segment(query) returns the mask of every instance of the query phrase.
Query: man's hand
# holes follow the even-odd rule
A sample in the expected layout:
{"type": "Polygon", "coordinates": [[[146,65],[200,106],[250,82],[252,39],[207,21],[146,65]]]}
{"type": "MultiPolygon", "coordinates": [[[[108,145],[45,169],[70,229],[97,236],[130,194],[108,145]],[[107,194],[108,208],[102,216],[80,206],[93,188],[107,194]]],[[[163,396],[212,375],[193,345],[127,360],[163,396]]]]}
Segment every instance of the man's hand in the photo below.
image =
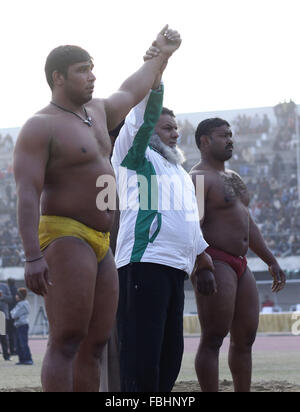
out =
{"type": "Polygon", "coordinates": [[[153,42],[152,46],[160,50],[161,54],[167,59],[180,47],[182,41],[180,35],[177,31],[169,29],[168,25],[166,25],[159,33],[156,38],[157,39],[153,42]]]}
{"type": "MultiPolygon", "coordinates": [[[[163,73],[166,67],[167,67],[168,61],[169,60],[165,59],[160,69],[160,71],[156,78],[152,88],[154,90],[158,89],[160,85],[163,73]]],[[[156,57],[160,54],[160,50],[157,48],[153,46],[151,46],[147,51],[144,57],[144,60],[145,62],[152,59],[152,58],[156,57]]]]}
{"type": "Polygon", "coordinates": [[[197,292],[205,296],[211,296],[217,293],[217,287],[214,275],[211,271],[205,269],[199,271],[195,274],[196,288],[197,292]]]}
{"type": "MultiPolygon", "coordinates": [[[[151,60],[151,59],[156,57],[160,54],[160,50],[156,47],[155,46],[151,46],[147,51],[143,58],[145,62],[151,60]]],[[[168,59],[165,59],[162,64],[162,65],[160,69],[160,75],[162,75],[164,71],[167,66],[168,62],[168,59]]]]}
{"type": "Polygon", "coordinates": [[[272,292],[276,292],[276,293],[280,291],[285,287],[286,281],[286,276],[282,269],[280,267],[277,261],[276,261],[271,265],[269,267],[269,271],[271,275],[273,278],[272,292]]]}
{"type": "Polygon", "coordinates": [[[160,53],[160,49],[152,45],[153,46],[150,46],[143,58],[145,62],[146,61],[153,59],[151,58],[157,57],[160,53]]]}
{"type": "Polygon", "coordinates": [[[205,296],[209,296],[213,295],[217,293],[217,286],[215,278],[213,273],[215,269],[211,257],[207,253],[203,252],[202,254],[197,257],[196,263],[192,277],[192,282],[197,291],[201,294],[205,296]]]}
{"type": "Polygon", "coordinates": [[[25,269],[25,278],[26,286],[33,292],[38,295],[45,296],[48,291],[48,286],[53,286],[49,279],[49,269],[46,261],[43,257],[42,259],[31,263],[26,262],[25,269]]]}

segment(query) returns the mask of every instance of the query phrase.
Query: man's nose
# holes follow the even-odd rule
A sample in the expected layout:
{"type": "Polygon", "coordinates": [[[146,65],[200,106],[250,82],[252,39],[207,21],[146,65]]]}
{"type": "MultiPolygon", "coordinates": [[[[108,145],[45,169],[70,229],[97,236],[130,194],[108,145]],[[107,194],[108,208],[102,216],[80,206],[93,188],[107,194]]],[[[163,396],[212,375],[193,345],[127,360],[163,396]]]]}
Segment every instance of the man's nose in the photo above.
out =
{"type": "Polygon", "coordinates": [[[172,135],[172,137],[177,139],[179,136],[179,134],[177,130],[173,130],[172,135]]]}
{"type": "Polygon", "coordinates": [[[89,79],[89,81],[93,81],[93,83],[96,79],[96,78],[93,72],[90,72],[89,79]]]}

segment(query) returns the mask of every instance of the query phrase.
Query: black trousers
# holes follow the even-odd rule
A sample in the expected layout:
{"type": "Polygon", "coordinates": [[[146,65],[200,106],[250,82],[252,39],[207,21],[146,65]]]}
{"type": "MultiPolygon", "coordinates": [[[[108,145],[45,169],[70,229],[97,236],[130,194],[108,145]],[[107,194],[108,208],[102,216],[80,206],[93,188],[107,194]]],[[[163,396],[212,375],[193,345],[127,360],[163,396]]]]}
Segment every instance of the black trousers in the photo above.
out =
{"type": "Polygon", "coordinates": [[[23,325],[21,326],[16,328],[17,332],[17,351],[19,358],[19,362],[25,362],[32,361],[32,357],[30,349],[28,343],[28,338],[29,326],[27,325],[23,325]]]}
{"type": "Polygon", "coordinates": [[[11,319],[11,318],[7,320],[7,333],[9,344],[10,353],[11,355],[16,354],[17,349],[16,348],[17,337],[16,334],[16,329],[14,325],[14,319],[11,319]]]}
{"type": "MultiPolygon", "coordinates": [[[[8,360],[10,359],[9,347],[8,340],[8,336],[6,335],[0,335],[0,344],[2,348],[3,359],[8,360]]],[[[7,319],[6,321],[6,331],[7,329],[7,319]]]]}
{"type": "Polygon", "coordinates": [[[133,263],[119,269],[120,294],[117,320],[118,322],[118,331],[120,358],[120,376],[122,392],[171,392],[180,371],[184,347],[183,332],[184,288],[185,272],[167,266],[150,263],[133,263]]]}

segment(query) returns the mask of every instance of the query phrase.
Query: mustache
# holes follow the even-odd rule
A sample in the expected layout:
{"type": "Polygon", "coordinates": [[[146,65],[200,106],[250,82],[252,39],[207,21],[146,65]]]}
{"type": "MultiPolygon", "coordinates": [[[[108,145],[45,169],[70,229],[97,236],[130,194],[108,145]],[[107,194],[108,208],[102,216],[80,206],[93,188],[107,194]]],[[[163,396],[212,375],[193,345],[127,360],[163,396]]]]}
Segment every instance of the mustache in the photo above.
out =
{"type": "Polygon", "coordinates": [[[234,147],[234,145],[232,144],[228,144],[225,149],[233,149],[234,147]]]}

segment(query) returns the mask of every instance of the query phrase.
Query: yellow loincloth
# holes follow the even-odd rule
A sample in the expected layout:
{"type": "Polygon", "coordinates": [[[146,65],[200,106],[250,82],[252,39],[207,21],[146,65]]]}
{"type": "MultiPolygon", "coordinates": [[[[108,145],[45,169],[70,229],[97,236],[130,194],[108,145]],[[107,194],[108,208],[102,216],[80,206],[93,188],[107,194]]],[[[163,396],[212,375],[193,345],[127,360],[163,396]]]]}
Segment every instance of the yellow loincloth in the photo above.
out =
{"type": "Polygon", "coordinates": [[[75,237],[83,240],[91,246],[95,253],[99,263],[106,255],[110,245],[110,232],[105,233],[99,232],[73,219],[65,217],[55,216],[41,216],[39,227],[39,238],[41,251],[45,250],[50,244],[50,243],[59,238],[66,237],[75,237]]]}

